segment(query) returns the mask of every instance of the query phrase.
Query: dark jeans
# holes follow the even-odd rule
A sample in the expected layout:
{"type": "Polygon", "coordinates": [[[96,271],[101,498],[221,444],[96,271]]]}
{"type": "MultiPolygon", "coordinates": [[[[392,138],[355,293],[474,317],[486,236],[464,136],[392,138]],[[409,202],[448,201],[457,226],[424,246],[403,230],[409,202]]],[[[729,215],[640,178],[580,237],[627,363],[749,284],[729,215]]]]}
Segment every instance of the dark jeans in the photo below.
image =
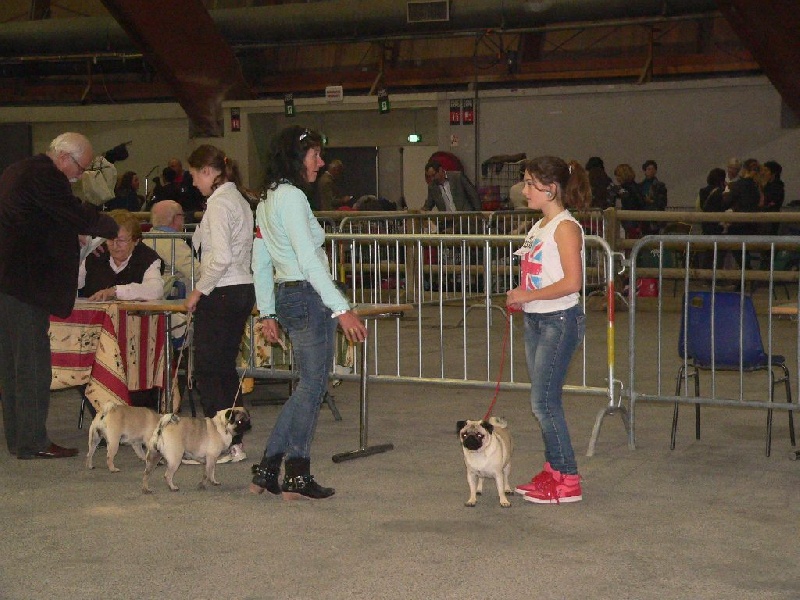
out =
{"type": "Polygon", "coordinates": [[[246,323],[255,305],[255,293],[253,284],[216,287],[210,295],[201,297],[197,305],[194,315],[195,376],[205,416],[212,417],[220,410],[231,407],[239,386],[239,379],[236,368],[236,360],[246,323]]]}
{"type": "Polygon", "coordinates": [[[0,386],[2,390],[3,417],[6,440],[9,452],[16,455],[29,454],[46,450],[50,445],[46,427],[50,399],[51,365],[49,334],[49,315],[47,310],[23,302],[0,292],[0,386]]]}

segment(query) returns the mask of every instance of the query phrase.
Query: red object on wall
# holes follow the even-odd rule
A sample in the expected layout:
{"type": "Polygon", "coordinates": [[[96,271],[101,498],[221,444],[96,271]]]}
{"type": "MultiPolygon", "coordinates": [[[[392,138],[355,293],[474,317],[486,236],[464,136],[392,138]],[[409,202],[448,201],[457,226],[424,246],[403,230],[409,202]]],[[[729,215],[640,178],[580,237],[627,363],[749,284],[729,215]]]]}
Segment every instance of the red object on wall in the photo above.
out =
{"type": "Polygon", "coordinates": [[[472,99],[463,99],[463,125],[470,125],[474,124],[474,104],[472,99]]]}
{"type": "Polygon", "coordinates": [[[450,103],[450,112],[449,110],[450,125],[461,125],[461,100],[451,100],[450,103]]]}

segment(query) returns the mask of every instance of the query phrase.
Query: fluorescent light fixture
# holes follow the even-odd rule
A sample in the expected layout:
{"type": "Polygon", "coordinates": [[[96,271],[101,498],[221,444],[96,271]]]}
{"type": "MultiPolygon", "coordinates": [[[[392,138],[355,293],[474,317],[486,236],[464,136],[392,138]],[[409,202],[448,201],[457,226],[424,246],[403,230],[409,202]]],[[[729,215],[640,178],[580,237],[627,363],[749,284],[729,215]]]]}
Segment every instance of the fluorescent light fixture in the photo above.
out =
{"type": "Polygon", "coordinates": [[[407,138],[409,143],[419,143],[421,140],[421,136],[416,133],[410,133],[407,138]]]}

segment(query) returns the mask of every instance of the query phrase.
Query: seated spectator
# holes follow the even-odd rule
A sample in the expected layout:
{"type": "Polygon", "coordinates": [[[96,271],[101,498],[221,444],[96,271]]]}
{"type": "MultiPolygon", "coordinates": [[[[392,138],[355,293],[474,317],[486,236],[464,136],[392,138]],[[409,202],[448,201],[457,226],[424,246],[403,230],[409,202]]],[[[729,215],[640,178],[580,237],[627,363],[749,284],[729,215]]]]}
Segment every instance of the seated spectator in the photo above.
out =
{"type": "MultiPolygon", "coordinates": [[[[194,282],[200,278],[200,263],[193,255],[192,250],[184,239],[175,240],[162,238],[160,239],[148,239],[144,241],[146,245],[155,250],[164,263],[164,272],[168,274],[175,274],[188,291],[192,289],[192,269],[194,269],[194,282]]],[[[174,233],[184,231],[184,213],[182,207],[175,200],[163,200],[153,205],[151,212],[152,231],[174,233]]]]}
{"type": "Polygon", "coordinates": [[[126,171],[120,178],[115,188],[115,197],[110,200],[105,204],[105,208],[110,211],[120,209],[135,212],[141,209],[143,202],[143,198],[137,194],[140,184],[138,176],[134,171],[126,171]]]}
{"type": "Polygon", "coordinates": [[[119,226],[117,237],[106,241],[107,251],[98,255],[89,254],[80,266],[78,283],[79,295],[93,301],[124,300],[155,300],[162,299],[164,294],[162,275],[163,271],[163,262],[155,251],[141,243],[142,234],[139,220],[128,211],[118,210],[109,213],[119,226]]]}

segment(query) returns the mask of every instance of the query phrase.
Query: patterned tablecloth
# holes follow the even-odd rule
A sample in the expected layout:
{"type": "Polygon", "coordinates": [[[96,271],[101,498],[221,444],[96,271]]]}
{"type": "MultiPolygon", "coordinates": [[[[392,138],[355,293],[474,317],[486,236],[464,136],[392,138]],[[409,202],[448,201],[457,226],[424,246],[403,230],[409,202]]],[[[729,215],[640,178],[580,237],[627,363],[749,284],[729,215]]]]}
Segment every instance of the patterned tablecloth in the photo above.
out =
{"type": "Polygon", "coordinates": [[[143,390],[162,386],[164,379],[164,355],[165,319],[163,314],[131,314],[119,308],[119,303],[78,301],[69,318],[51,317],[50,332],[52,367],[51,391],[76,386],[87,385],[85,394],[96,409],[109,402],[130,403],[128,391],[143,390]]]}

